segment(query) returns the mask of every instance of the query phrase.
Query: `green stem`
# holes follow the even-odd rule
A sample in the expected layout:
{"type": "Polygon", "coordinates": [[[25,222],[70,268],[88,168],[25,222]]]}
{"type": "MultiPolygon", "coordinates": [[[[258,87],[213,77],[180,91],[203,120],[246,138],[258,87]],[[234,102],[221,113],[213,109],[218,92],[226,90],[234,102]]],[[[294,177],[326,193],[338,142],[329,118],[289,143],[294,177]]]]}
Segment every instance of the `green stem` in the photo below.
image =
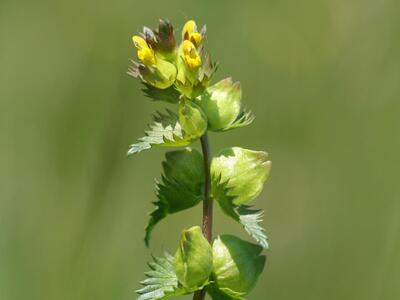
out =
{"type": "MultiPolygon", "coordinates": [[[[213,202],[210,196],[211,190],[211,177],[210,173],[211,155],[211,148],[209,143],[207,133],[200,138],[203,156],[205,179],[204,197],[203,204],[203,211],[202,228],[203,234],[210,243],[211,245],[212,239],[212,235],[213,213],[213,202]]],[[[200,291],[197,291],[194,295],[193,300],[205,300],[206,290],[204,289],[200,291]]]]}

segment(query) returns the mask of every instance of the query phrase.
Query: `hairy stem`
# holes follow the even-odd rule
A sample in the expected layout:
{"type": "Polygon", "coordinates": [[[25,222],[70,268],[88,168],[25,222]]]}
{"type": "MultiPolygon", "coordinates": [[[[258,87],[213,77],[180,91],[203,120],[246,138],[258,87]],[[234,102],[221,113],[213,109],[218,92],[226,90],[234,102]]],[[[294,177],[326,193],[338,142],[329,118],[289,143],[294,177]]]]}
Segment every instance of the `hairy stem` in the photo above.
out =
{"type": "MultiPolygon", "coordinates": [[[[211,150],[207,134],[205,134],[200,139],[202,148],[204,168],[205,178],[204,198],[203,203],[203,210],[202,229],[203,233],[206,238],[211,244],[212,238],[213,211],[213,202],[210,197],[211,187],[210,162],[211,164],[211,150]]],[[[204,289],[200,291],[197,291],[194,295],[193,300],[205,300],[206,290],[204,289]]]]}

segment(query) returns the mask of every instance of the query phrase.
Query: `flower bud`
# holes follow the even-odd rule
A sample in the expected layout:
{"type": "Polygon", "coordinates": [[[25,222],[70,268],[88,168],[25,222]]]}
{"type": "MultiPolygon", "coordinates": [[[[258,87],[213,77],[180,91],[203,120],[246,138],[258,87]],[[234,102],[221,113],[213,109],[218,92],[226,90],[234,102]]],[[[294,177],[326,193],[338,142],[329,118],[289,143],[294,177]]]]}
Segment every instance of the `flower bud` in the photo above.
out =
{"type": "Polygon", "coordinates": [[[174,258],[174,266],[178,280],[185,288],[190,289],[197,288],[203,286],[208,280],[212,270],[212,250],[210,244],[203,235],[199,226],[195,226],[182,232],[180,244],[174,258]]]}
{"type": "Polygon", "coordinates": [[[185,135],[188,140],[193,140],[201,137],[205,132],[207,128],[207,120],[204,114],[200,108],[190,100],[184,100],[180,102],[179,109],[179,120],[185,135]]]}
{"type": "Polygon", "coordinates": [[[157,30],[155,30],[155,34],[157,38],[156,50],[161,52],[165,54],[171,53],[175,50],[176,44],[175,35],[174,37],[173,27],[171,23],[169,21],[160,19],[162,20],[159,21],[159,25],[157,30]]]}
{"type": "Polygon", "coordinates": [[[254,286],[265,265],[266,257],[259,254],[262,252],[262,247],[248,242],[231,235],[218,236],[214,241],[213,246],[213,269],[212,276],[217,287],[221,289],[228,289],[237,293],[248,293],[254,286]]]}
{"type": "Polygon", "coordinates": [[[212,86],[208,87],[204,94],[197,98],[197,102],[207,116],[210,130],[217,131],[225,129],[235,121],[241,112],[241,87],[239,82],[233,83],[231,77],[226,79],[222,80],[212,86]]]}

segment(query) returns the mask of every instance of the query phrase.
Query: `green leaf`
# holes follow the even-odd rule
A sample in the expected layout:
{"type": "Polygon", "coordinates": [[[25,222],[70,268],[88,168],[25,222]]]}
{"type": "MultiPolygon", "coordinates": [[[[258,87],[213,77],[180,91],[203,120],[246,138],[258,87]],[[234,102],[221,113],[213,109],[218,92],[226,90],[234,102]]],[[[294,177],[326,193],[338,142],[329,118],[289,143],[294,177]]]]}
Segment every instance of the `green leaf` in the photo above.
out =
{"type": "Polygon", "coordinates": [[[238,206],[234,204],[235,197],[230,195],[229,191],[231,188],[227,187],[228,182],[221,182],[219,178],[212,177],[213,192],[213,196],[217,201],[222,209],[225,213],[243,226],[247,233],[259,243],[263,248],[268,249],[269,247],[268,241],[268,237],[266,236],[264,228],[259,224],[262,223],[263,210],[252,210],[250,206],[246,205],[238,206]]]}
{"type": "Polygon", "coordinates": [[[236,212],[239,219],[240,224],[242,224],[247,233],[257,241],[263,248],[267,249],[269,248],[268,239],[266,235],[263,227],[259,224],[262,223],[263,214],[263,210],[257,209],[253,210],[250,206],[243,205],[236,208],[236,212]]]}
{"type": "Polygon", "coordinates": [[[255,118],[251,111],[246,110],[248,109],[243,109],[236,119],[233,123],[229,125],[224,128],[224,131],[232,130],[232,129],[244,127],[249,125],[253,122],[255,118]]]}
{"type": "Polygon", "coordinates": [[[227,289],[242,295],[248,293],[254,287],[259,276],[261,274],[265,264],[266,257],[261,254],[263,248],[258,245],[250,243],[232,235],[221,235],[216,238],[213,243],[213,270],[212,277],[215,285],[221,289],[227,289]]]}
{"type": "Polygon", "coordinates": [[[170,103],[178,103],[179,101],[180,94],[176,89],[174,86],[172,86],[166,89],[159,89],[148,84],[144,83],[143,83],[145,87],[141,90],[144,92],[145,96],[153,100],[154,101],[164,101],[170,103]]]}
{"type": "Polygon", "coordinates": [[[158,201],[154,203],[156,208],[150,215],[150,219],[146,229],[145,241],[147,246],[149,244],[150,236],[156,224],[168,215],[190,208],[198,204],[203,198],[204,175],[203,160],[201,154],[196,150],[188,148],[181,150],[173,151],[166,153],[166,159],[162,164],[163,171],[162,182],[156,184],[157,194],[158,201]]]}
{"type": "Polygon", "coordinates": [[[228,192],[230,196],[234,196],[233,204],[237,205],[244,204],[254,199],[262,191],[263,185],[269,174],[271,163],[268,159],[268,153],[261,151],[254,151],[236,147],[224,149],[213,158],[211,166],[211,172],[215,178],[220,178],[220,182],[227,182],[228,192]]]}
{"type": "Polygon", "coordinates": [[[222,288],[220,289],[213,284],[207,287],[207,291],[210,296],[211,296],[212,300],[245,300],[244,295],[244,293],[241,293],[235,292],[227,288],[222,288]]]}
{"type": "Polygon", "coordinates": [[[173,257],[166,252],[165,257],[161,258],[153,257],[153,261],[148,264],[151,270],[145,273],[146,279],[141,282],[144,287],[136,291],[139,295],[138,300],[152,300],[163,299],[169,297],[181,295],[188,293],[184,288],[179,285],[178,281],[173,264],[173,257]]]}
{"type": "Polygon", "coordinates": [[[177,115],[171,111],[167,109],[166,113],[162,113],[158,112],[154,117],[154,122],[150,125],[150,129],[146,131],[144,137],[140,138],[138,142],[130,146],[127,154],[130,155],[149,149],[153,146],[161,146],[178,147],[185,146],[191,143],[193,141],[186,137],[180,123],[177,115]]]}
{"type": "Polygon", "coordinates": [[[249,125],[254,119],[250,112],[242,109],[241,98],[242,94],[241,87],[239,82],[233,82],[231,78],[226,78],[207,88],[205,92],[200,96],[196,98],[196,102],[203,110],[207,117],[209,125],[209,129],[213,131],[224,131],[249,125]]]}

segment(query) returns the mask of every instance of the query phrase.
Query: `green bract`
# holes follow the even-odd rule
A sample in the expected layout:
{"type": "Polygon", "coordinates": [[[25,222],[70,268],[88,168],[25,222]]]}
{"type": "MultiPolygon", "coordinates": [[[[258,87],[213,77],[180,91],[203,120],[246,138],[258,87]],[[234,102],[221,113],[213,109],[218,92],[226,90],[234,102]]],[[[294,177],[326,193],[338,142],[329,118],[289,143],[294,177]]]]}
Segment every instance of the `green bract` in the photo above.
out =
{"type": "Polygon", "coordinates": [[[249,150],[237,147],[225,149],[218,153],[216,157],[213,158],[211,166],[211,173],[222,182],[227,182],[228,191],[229,195],[234,197],[233,204],[238,205],[247,203],[253,199],[262,191],[263,185],[267,178],[270,170],[271,164],[267,159],[268,155],[266,152],[249,150]]]}
{"type": "Polygon", "coordinates": [[[229,78],[210,84],[217,67],[204,47],[205,25],[200,31],[193,20],[188,20],[183,27],[180,42],[175,38],[174,29],[169,21],[161,19],[156,30],[144,27],[142,33],[133,36],[132,41],[136,49],[137,59],[132,61],[128,74],[142,81],[144,95],[155,101],[163,101],[174,107],[154,114],[153,121],[143,137],[129,147],[128,155],[157,147],[181,147],[185,148],[167,152],[162,166],[163,172],[160,180],[156,182],[156,200],[145,230],[145,242],[148,247],[151,234],[156,225],[167,216],[193,207],[203,201],[203,218],[202,227],[194,226],[182,232],[178,249],[173,257],[167,254],[160,258],[156,257],[149,263],[150,271],[145,273],[146,279],[140,283],[144,286],[137,291],[139,300],[155,300],[195,293],[194,300],[204,300],[206,291],[213,300],[242,300],[253,287],[264,267],[265,259],[260,253],[268,247],[268,239],[262,225],[263,211],[252,207],[248,204],[260,194],[269,174],[271,165],[266,152],[249,150],[237,147],[227,148],[212,156],[207,131],[221,132],[249,125],[254,119],[252,113],[243,108],[241,84],[229,78]],[[247,242],[230,235],[221,235],[212,240],[213,202],[218,203],[223,212],[242,226],[258,245],[247,242]],[[200,140],[202,153],[186,146],[200,140]]]}
{"type": "Polygon", "coordinates": [[[234,292],[246,294],[253,288],[264,267],[265,261],[265,256],[260,255],[263,249],[262,247],[242,240],[232,235],[223,235],[215,238],[213,245],[213,279],[218,288],[230,290],[234,292]]]}
{"type": "Polygon", "coordinates": [[[191,289],[201,287],[208,281],[212,268],[212,251],[209,243],[202,234],[200,227],[196,226],[182,232],[180,244],[174,258],[174,264],[178,280],[186,288],[191,289]]]}

